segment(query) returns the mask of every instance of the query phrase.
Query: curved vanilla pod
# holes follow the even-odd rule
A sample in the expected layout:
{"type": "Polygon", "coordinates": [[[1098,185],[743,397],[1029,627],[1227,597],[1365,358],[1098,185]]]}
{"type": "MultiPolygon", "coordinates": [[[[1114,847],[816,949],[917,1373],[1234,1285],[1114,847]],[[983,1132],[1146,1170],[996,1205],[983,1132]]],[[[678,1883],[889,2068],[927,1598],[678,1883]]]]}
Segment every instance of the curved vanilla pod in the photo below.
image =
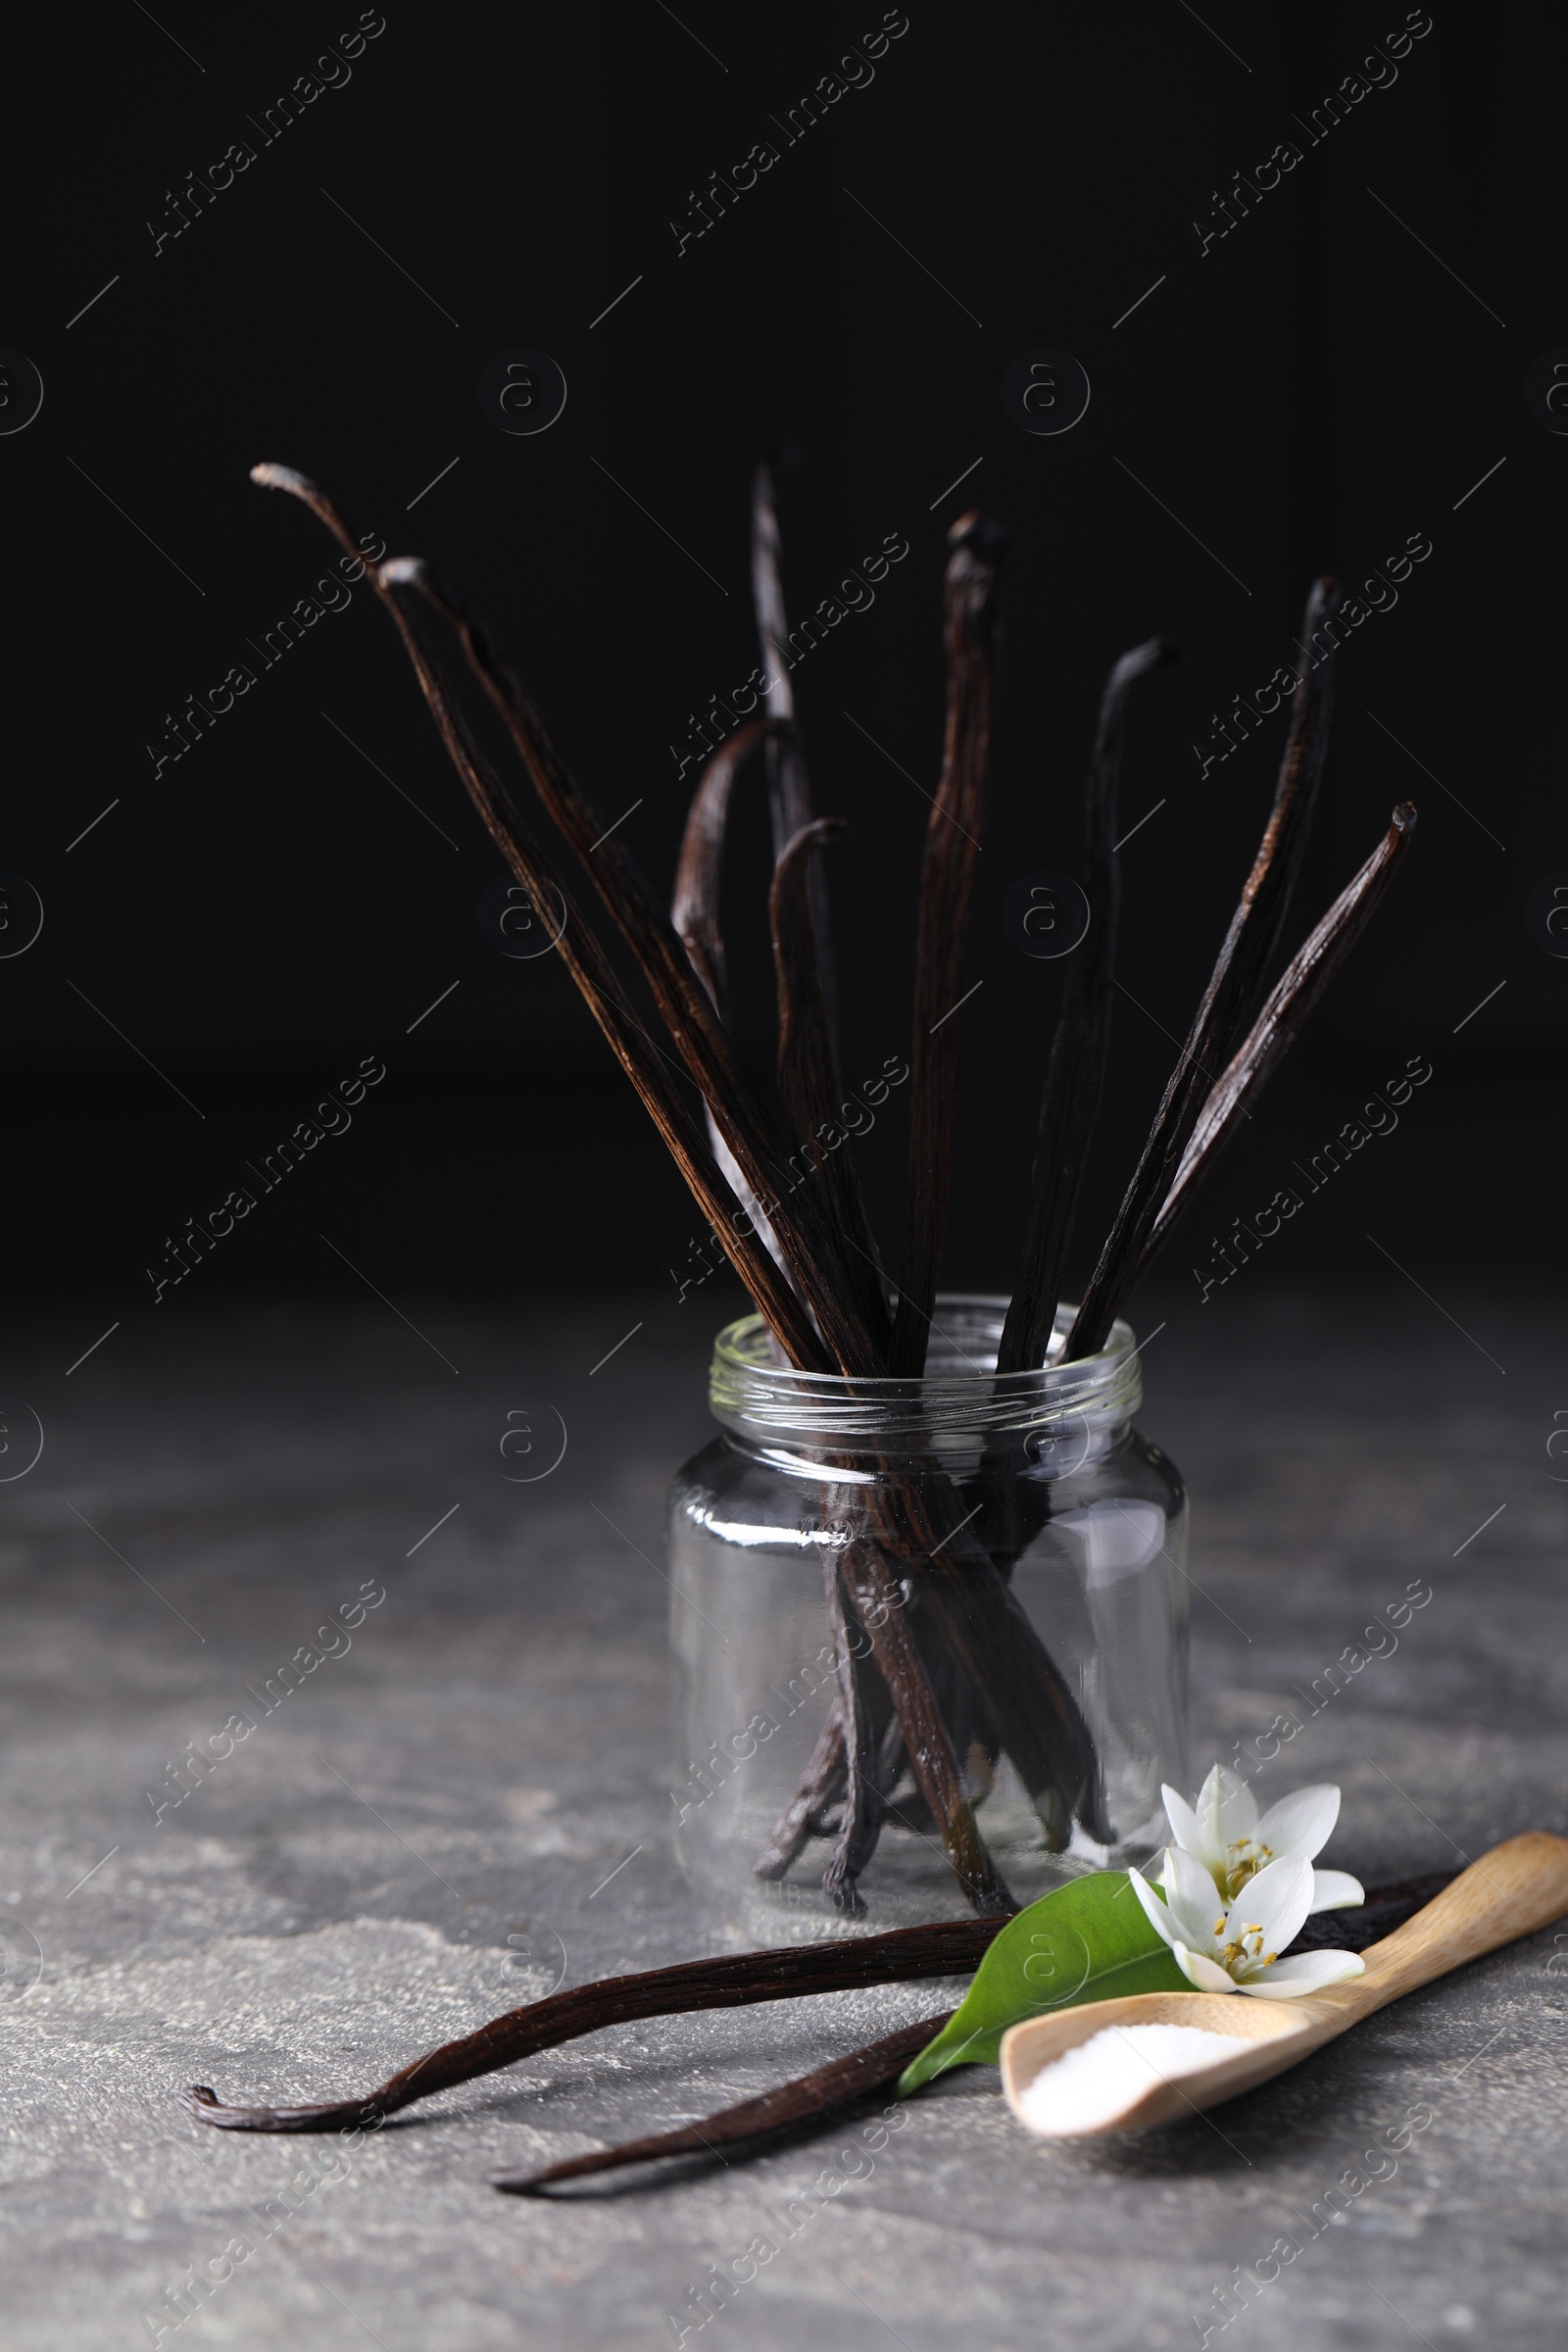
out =
{"type": "MultiPolygon", "coordinates": [[[[743,726],[712,754],[700,772],[684,827],[671,906],[671,920],[721,1021],[728,1021],[727,966],[719,912],[721,864],[732,787],[750,753],[765,742],[772,749],[781,730],[779,722],[763,718],[743,726]]],[[[777,1264],[784,1267],[784,1254],[771,1226],[715,1123],[710,1109],[705,1111],[714,1157],[777,1264]]]]}
{"type": "MultiPolygon", "coordinates": [[[[837,1840],[822,1883],[835,1907],[854,1914],[865,1908],[857,1886],[875,1849],[887,1809],[879,1763],[890,1717],[896,1711],[906,1756],[967,1897],[980,1910],[1000,1909],[1011,1899],[985,1846],[962,1788],[958,1747],[937,1692],[953,1683],[951,1647],[945,1658],[924,1656],[905,1623],[885,1624],[889,1568],[862,1544],[824,1562],[838,1663],[835,1712],[843,1745],[846,1790],[837,1840]],[[853,1643],[850,1629],[863,1629],[869,1640],[853,1643]]],[[[807,881],[816,850],[848,829],[838,820],[816,819],[799,829],[776,862],[769,905],[778,1003],[777,1082],[810,1181],[820,1186],[830,1218],[846,1241],[856,1308],[881,1349],[890,1337],[885,1295],[852,1151],[836,1124],[843,1091],[820,980],[807,881]]]]}
{"type": "Polygon", "coordinates": [[[1395,808],[1388,832],[1281,975],[1253,1028],[1205,1102],[1171,1188],[1132,1278],[1140,1281],[1214,1161],[1292,1045],[1375,913],[1414,837],[1416,808],[1406,801],[1395,808]]]}
{"type": "MultiPolygon", "coordinates": [[[[832,1370],[833,1362],[801,1303],[760,1242],[736,1228],[739,1205],[713,1162],[705,1138],[675,1088],[601,946],[524,824],[467,726],[433,655],[373,566],[365,574],[399,633],[445,748],[480,816],[508,863],[542,913],[560,903],[564,916],[556,947],[621,1066],[626,1072],[741,1279],[791,1360],[808,1369],[832,1370]]],[[[364,560],[332,504],[310,479],[283,466],[264,464],[250,469],[259,485],[283,490],[308,505],[347,553],[364,560]]]]}
{"type": "Polygon", "coordinates": [[[724,742],[701,768],[684,826],[671,904],[671,921],[721,1020],[728,1018],[727,965],[720,919],[721,865],[732,791],[740,770],[753,751],[782,732],[774,720],[753,720],[724,742]]]}
{"type": "Polygon", "coordinates": [[[827,1217],[848,1246],[842,1263],[856,1308],[880,1355],[886,1353],[891,1335],[886,1294],[852,1148],[838,1124],[844,1095],[819,966],[816,934],[808,891],[817,850],[848,832],[843,820],[822,818],[807,823],[794,835],[776,861],[768,900],[777,1001],[777,1080],[801,1159],[808,1165],[810,1182],[819,1186],[827,1217]],[[824,1128],[839,1132],[838,1146],[830,1149],[823,1139],[824,1128]]]}
{"type": "Polygon", "coordinates": [[[1268,822],[1180,1059],[1165,1088],[1154,1121],[1099,1259],[1063,1350],[1063,1360],[1077,1360],[1102,1348],[1122,1304],[1205,1098],[1255,1019],[1265,972],[1278,944],[1316,805],[1332,711],[1335,660],[1332,648],[1314,656],[1313,643],[1337,610],[1343,594],[1334,582],[1320,578],[1311,589],[1303,618],[1292,722],[1268,822]]]}
{"type": "Polygon", "coordinates": [[[916,936],[906,1209],[890,1369],[894,1377],[918,1378],[923,1371],[949,1202],[961,1040],[962,980],[967,920],[992,766],[994,652],[998,568],[1006,543],[996,526],[970,512],[952,528],[945,585],[945,635],[948,692],[943,766],[926,833],[916,936]]]}
{"type": "Polygon", "coordinates": [[[865,1374],[881,1368],[869,1339],[850,1309],[838,1236],[808,1188],[782,1191],[788,1156],[773,1121],[675,930],[620,837],[592,807],[525,691],[476,616],[438,582],[427,564],[401,558],[380,567],[384,585],[416,590],[451,622],[472,670],[493,703],[548,814],[573,852],[632,953],[679,1054],[775,1234],[790,1275],[841,1372],[865,1374]]]}
{"type": "MultiPolygon", "coordinates": [[[[977,1913],[1012,1912],[1018,1908],[983,1839],[970,1801],[963,1795],[959,1760],[890,1564],[900,1557],[878,1535],[850,1542],[839,1556],[838,1570],[845,1597],[867,1634],[875,1665],[894,1701],[911,1773],[938,1828],[959,1886],[977,1913]]],[[[858,1759],[851,1743],[855,1727],[845,1721],[847,1767],[854,1773],[858,1759]]],[[[972,1684],[986,1674],[986,1659],[966,1660],[972,1684]]],[[[943,1625],[952,1656],[960,1656],[951,1623],[943,1625]]]]}
{"type": "Polygon", "coordinates": [[[844,1762],[844,1797],[834,1847],[823,1876],[822,1886],[837,1910],[853,1916],[864,1915],[866,1907],[858,1883],[873,1856],[888,1810],[885,1799],[892,1781],[884,1782],[880,1763],[890,1730],[896,1730],[902,1755],[905,1724],[911,1719],[907,1705],[901,1707],[875,1658],[862,1622],[850,1597],[837,1550],[823,1547],[822,1562],[828,1615],[835,1652],[835,1697],[831,1718],[838,1730],[844,1762]]]}
{"type": "Polygon", "coordinates": [[[683,2155],[716,2154],[727,2145],[772,2139],[843,2112],[888,2087],[952,2018],[951,2010],[909,2026],[764,2093],[690,2125],[561,2161],[534,2172],[493,2175],[490,2185],[508,2193],[534,2193],[549,2185],[637,2163],[683,2155]]]}
{"type": "Polygon", "coordinates": [[[428,2052],[368,2092],[317,2104],[283,2107],[226,2105],[209,2086],[191,2086],[180,2101],[193,2119],[221,2129],[268,2133],[309,2132],[371,2125],[418,2101],[611,2025],[892,1983],[972,1974],[1005,1918],[996,1916],[954,1920],[796,1947],[711,1957],[567,1989],[506,2013],[467,2035],[428,2052]]]}
{"type": "Polygon", "coordinates": [[[843,1798],[847,1786],[846,1739],[837,1684],[823,1727],[795,1790],[754,1865],[754,1875],[766,1882],[782,1880],[810,1838],[826,1835],[833,1805],[843,1798]]]}
{"type": "Polygon", "coordinates": [[[1037,1368],[1047,1359],[1084,1171],[1101,1104],[1109,1051],[1120,881],[1114,854],[1123,720],[1132,686],[1154,667],[1175,658],[1174,650],[1153,638],[1119,659],[1103,692],[1086,797],[1084,885],[1090,908],[1089,933],[1068,963],[1061,1007],[1054,1035],[1041,1107],[1024,1253],[999,1347],[997,1370],[1002,1374],[1037,1368]]]}
{"type": "MultiPolygon", "coordinates": [[[[765,754],[774,859],[814,813],[801,734],[793,729],[795,707],[789,673],[788,626],[779,569],[780,544],[772,467],[764,459],[756,469],[753,486],[751,564],[754,610],[761,652],[767,715],[790,730],[770,738],[765,754]]],[[[838,989],[825,873],[814,864],[808,876],[808,887],[828,1024],[836,1044],[838,1029],[838,989]]]]}

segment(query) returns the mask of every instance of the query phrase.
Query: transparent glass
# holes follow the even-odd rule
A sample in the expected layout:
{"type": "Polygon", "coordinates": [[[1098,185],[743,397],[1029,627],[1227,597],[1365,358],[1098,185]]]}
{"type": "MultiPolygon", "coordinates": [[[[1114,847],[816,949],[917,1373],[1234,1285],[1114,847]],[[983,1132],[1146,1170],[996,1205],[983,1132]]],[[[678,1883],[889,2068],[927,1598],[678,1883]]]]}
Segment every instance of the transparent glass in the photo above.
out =
{"type": "Polygon", "coordinates": [[[1002,1377],[994,1371],[1005,1301],[979,1296],[941,1298],[923,1379],[856,1381],[793,1371],[755,1315],[719,1333],[710,1369],[710,1404],[722,1432],[676,1475],[669,1503],[677,1856],[696,1892],[754,1941],[805,1940],[962,1914],[974,1907],[953,1867],[953,1799],[965,1803],[1007,1895],[1027,1902],[1084,1870],[1146,1862],[1162,1842],[1161,1781],[1186,1785],[1188,1509],[1176,1467],[1132,1428],[1142,1390],[1134,1333],[1120,1321],[1100,1356],[1057,1363],[1073,1309],[1062,1307],[1045,1368],[1002,1377]],[[922,1689],[943,1728],[920,1740],[918,1705],[922,1689]]]}

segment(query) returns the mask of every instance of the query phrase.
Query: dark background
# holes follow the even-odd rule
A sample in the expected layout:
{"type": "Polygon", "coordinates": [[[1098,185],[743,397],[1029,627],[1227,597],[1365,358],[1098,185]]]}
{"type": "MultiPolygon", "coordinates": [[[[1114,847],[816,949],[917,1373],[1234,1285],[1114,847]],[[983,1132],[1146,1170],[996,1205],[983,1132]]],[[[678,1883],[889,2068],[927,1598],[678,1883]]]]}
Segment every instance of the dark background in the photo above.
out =
{"type": "MultiPolygon", "coordinates": [[[[1211,1228],[1256,1208],[1412,1054],[1435,1068],[1396,1134],[1367,1148],[1272,1246],[1279,1278],[1375,1283],[1374,1233],[1414,1275],[1533,1270],[1552,1230],[1567,972],[1527,936],[1527,893],[1568,858],[1559,753],[1565,441],[1530,419],[1525,371],[1568,335],[1550,249],[1552,96],[1517,41],[1442,7],[1397,71],[1202,259],[1192,224],[1238,167],[1249,172],[1405,13],[1395,5],[1257,18],[1233,6],[974,12],[917,6],[875,71],[679,259],[667,222],[822,75],[882,11],[446,10],[396,0],[352,74],[269,148],[246,126],[358,11],[194,12],[170,4],[20,32],[5,114],[14,188],[0,342],[30,355],[47,385],[41,416],[0,448],[9,706],[1,866],[33,882],[47,910],[39,942],[0,969],[9,1113],[7,1234],[12,1284],[91,1295],[107,1320],[152,1306],[145,1267],[366,1054],[385,1059],[385,1082],[158,1312],[228,1291],[355,1287],[323,1232],[376,1284],[666,1284],[698,1226],[685,1192],[556,960],[508,963],[481,941],[476,906],[501,865],[450,771],[388,629],[362,587],[158,781],[145,746],[314,583],[332,554],[310,515],[246,480],[259,458],[302,466],[396,552],[425,552],[493,622],[608,822],[640,798],[622,836],[665,889],[688,795],[667,747],[757,661],[747,583],[750,469],[779,450],[786,592],[794,620],[893,531],[911,554],[795,675],[817,804],[853,825],[831,864],[849,1081],[906,1048],[916,872],[942,730],[940,604],[946,529],[972,499],[1009,532],[998,769],[973,927],[950,1283],[1010,1284],[1059,968],[1026,961],[1001,928],[1007,886],[1028,868],[1077,866],[1081,788],[1102,674],[1120,650],[1158,631],[1185,657],[1143,691],[1128,733],[1122,824],[1165,801],[1127,848],[1115,1064],[1078,1259],[1102,1233],[1203,982],[1265,816],[1284,716],[1201,780],[1193,749],[1214,711],[1288,661],[1313,572],[1357,580],[1420,532],[1435,552],[1346,650],[1323,805],[1292,926],[1299,937],[1411,795],[1421,826],[1404,877],[1167,1265],[1187,1289],[1211,1228]],[[504,437],[478,410],[479,369],[512,345],[549,350],[570,385],[562,420],[540,438],[504,437]],[[1085,419],[1063,438],[1027,437],[1001,407],[1007,362],[1037,344],[1075,352],[1094,384],[1085,419]],[[156,258],[145,221],[240,136],[258,160],[156,258]]],[[[758,775],[740,791],[726,904],[748,1053],[769,1062],[764,834],[758,775]]],[[[858,1150],[885,1251],[896,1262],[905,1130],[895,1105],[858,1150]]]]}

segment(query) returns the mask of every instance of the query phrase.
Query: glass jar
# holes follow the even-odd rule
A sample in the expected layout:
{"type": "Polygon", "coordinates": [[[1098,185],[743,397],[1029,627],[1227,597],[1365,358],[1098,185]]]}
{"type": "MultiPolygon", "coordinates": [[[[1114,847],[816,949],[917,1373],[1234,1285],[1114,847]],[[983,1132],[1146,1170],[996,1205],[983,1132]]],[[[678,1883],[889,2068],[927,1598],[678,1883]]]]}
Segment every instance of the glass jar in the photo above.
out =
{"type": "MultiPolygon", "coordinates": [[[[923,1379],[856,1381],[790,1369],[757,1315],[729,1325],[715,1341],[709,1395],[722,1432],[680,1471],[669,1494],[676,1756],[672,1792],[678,1859],[697,1892],[757,1943],[813,1939],[1026,1903],[1082,1871],[1146,1862],[1165,1840],[1160,1782],[1185,1786],[1188,1509],[1176,1467],[1131,1427],[1142,1388],[1133,1332],[1120,1320],[1098,1356],[1002,1377],[994,1370],[1006,1301],[982,1296],[940,1298],[923,1379]]],[[[1051,1355],[1060,1353],[1074,1309],[1058,1309],[1051,1355]]]]}

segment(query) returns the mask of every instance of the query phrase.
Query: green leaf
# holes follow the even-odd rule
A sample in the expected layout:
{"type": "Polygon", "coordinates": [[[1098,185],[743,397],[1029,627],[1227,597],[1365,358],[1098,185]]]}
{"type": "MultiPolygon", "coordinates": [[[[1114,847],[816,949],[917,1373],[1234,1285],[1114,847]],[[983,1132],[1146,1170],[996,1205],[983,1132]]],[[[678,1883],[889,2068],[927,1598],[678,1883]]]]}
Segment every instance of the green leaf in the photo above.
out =
{"type": "Polygon", "coordinates": [[[895,2093],[903,2098],[955,2065],[998,2062],[1002,2035],[1014,2023],[1052,2010],[1150,1991],[1192,1989],[1171,1952],[1147,1920],[1124,1872],[1104,1872],[1078,1879],[1027,1907],[1005,1926],[991,1944],[963,2001],[951,2020],[901,2076],[895,2093]]]}

